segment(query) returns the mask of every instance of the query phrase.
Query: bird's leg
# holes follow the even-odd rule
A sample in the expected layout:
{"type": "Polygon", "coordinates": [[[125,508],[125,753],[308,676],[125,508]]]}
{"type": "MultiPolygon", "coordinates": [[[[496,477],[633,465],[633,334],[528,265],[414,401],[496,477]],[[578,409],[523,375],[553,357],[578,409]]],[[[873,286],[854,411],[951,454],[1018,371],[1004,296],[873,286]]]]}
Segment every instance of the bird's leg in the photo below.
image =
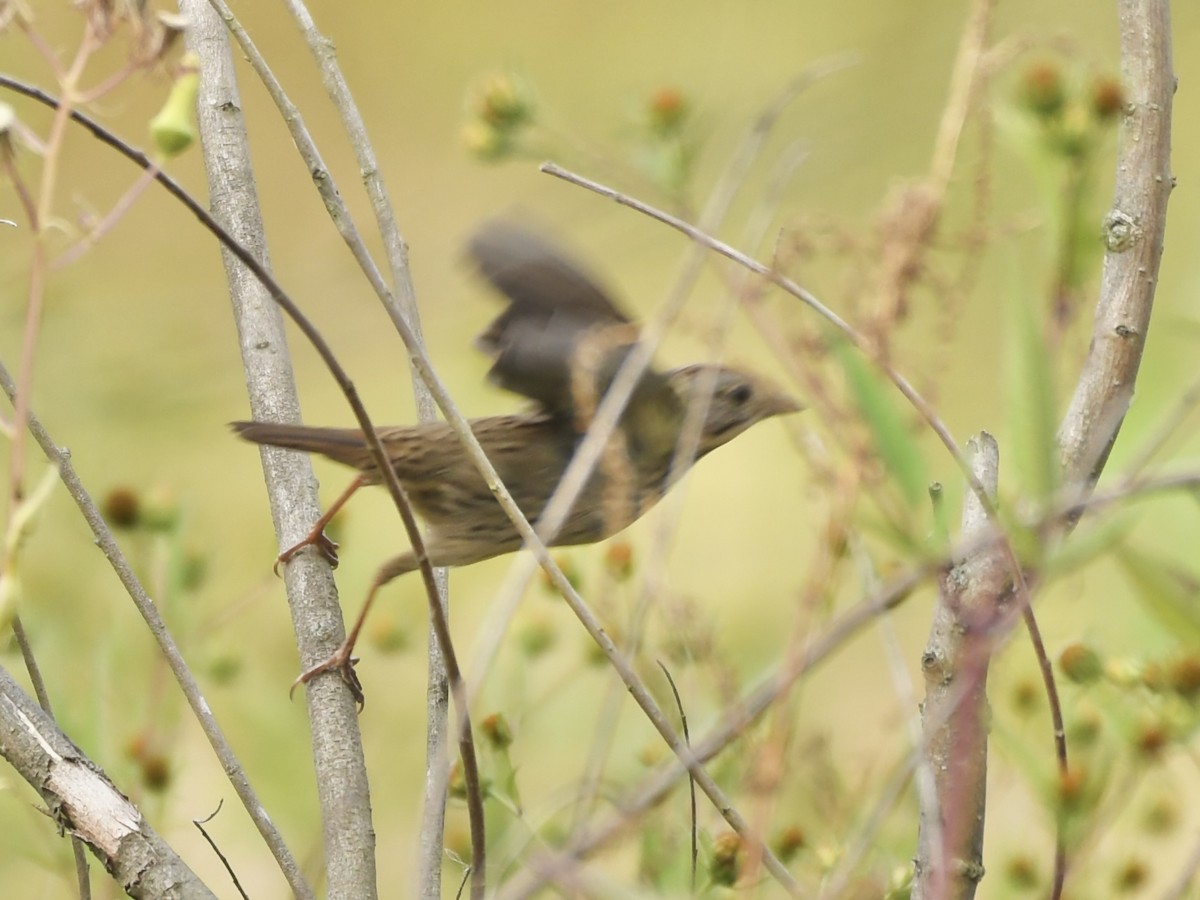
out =
{"type": "Polygon", "coordinates": [[[367,482],[366,476],[359,475],[316,522],[307,536],[278,555],[273,571],[278,575],[280,565],[288,562],[299,552],[308,546],[315,546],[323,557],[336,569],[339,561],[337,551],[338,544],[330,539],[324,532],[326,526],[349,500],[355,492],[367,482]]]}
{"type": "Polygon", "coordinates": [[[352,654],[376,595],[381,588],[395,578],[418,568],[415,555],[409,552],[388,561],[379,569],[372,583],[362,608],[346,637],[330,657],[305,671],[293,683],[289,691],[289,698],[298,685],[308,683],[319,674],[336,670],[349,687],[360,709],[365,705],[365,697],[355,667],[358,660],[352,654]]]}

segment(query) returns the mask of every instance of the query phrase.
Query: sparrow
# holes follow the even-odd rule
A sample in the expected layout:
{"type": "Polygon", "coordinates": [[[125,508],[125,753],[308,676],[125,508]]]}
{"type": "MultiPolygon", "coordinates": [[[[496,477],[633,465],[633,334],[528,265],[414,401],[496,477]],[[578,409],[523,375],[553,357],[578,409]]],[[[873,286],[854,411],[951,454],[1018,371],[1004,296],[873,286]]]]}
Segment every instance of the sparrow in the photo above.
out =
{"type": "MultiPolygon", "coordinates": [[[[482,226],[468,243],[467,257],[480,276],[508,301],[475,343],[493,359],[488,380],[533,402],[522,412],[470,419],[471,430],[527,520],[537,522],[589,427],[598,406],[638,337],[638,328],[590,273],[547,239],[508,222],[496,221],[482,226]]],[[[621,531],[652,508],[694,463],[763,420],[801,410],[801,405],[766,379],[732,367],[703,363],[663,371],[651,367],[641,376],[597,465],[561,528],[549,542],[553,546],[597,543],[621,531]],[[676,459],[680,435],[693,403],[703,415],[694,451],[688,459],[676,459]]],[[[520,549],[523,541],[446,422],[377,428],[389,460],[413,508],[426,525],[425,548],[432,566],[463,566],[520,549]]],[[[335,545],[324,536],[323,527],[359,486],[380,483],[381,477],[361,430],[245,421],[232,423],[235,433],[249,441],[319,454],[357,470],[359,477],[320,520],[308,537],[279,556],[283,563],[311,544],[336,564],[335,545]]],[[[415,553],[408,551],[384,563],[371,590],[418,567],[415,553]]],[[[346,674],[349,649],[336,664],[346,674]]],[[[303,681],[330,667],[324,665],[301,676],[303,681]]]]}

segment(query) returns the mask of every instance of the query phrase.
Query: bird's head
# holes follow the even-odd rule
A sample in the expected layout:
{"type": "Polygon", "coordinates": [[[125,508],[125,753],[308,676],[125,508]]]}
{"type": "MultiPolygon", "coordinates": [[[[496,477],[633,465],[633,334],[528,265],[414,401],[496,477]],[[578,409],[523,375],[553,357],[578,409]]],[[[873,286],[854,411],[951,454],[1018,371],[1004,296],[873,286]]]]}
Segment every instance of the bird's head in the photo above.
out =
{"type": "Polygon", "coordinates": [[[767,380],[732,368],[709,364],[699,364],[679,368],[668,373],[668,379],[686,407],[709,397],[697,458],[726,443],[755,424],[771,417],[800,411],[804,407],[792,397],[767,380]]]}

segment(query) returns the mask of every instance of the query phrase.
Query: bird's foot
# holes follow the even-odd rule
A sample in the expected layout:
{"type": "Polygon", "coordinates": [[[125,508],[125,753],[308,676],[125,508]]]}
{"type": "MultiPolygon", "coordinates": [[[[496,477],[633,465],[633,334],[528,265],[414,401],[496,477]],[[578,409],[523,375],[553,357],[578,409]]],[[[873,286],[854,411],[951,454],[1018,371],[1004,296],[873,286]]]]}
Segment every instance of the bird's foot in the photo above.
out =
{"type": "Polygon", "coordinates": [[[340,562],[336,551],[339,545],[327,536],[322,528],[318,528],[296,544],[280,553],[273,568],[274,573],[278,576],[280,565],[287,563],[301,551],[307,547],[312,546],[327,560],[332,568],[336,568],[340,562]]]}
{"type": "Polygon", "coordinates": [[[361,712],[365,704],[365,696],[355,668],[359,658],[352,656],[353,643],[347,638],[330,657],[305,671],[293,682],[289,690],[289,700],[297,687],[302,684],[306,685],[316,677],[327,672],[336,672],[348,686],[361,712]]]}

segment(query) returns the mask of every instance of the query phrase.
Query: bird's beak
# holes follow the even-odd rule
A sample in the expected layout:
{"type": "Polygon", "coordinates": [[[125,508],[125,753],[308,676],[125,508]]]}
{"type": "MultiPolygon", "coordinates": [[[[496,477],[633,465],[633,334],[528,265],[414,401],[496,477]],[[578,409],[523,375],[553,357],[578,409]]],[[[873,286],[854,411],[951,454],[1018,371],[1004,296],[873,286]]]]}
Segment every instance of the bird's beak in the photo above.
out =
{"type": "Polygon", "coordinates": [[[779,392],[774,395],[770,400],[769,407],[771,415],[781,415],[799,412],[806,407],[793,397],[785,393],[779,392]]]}

